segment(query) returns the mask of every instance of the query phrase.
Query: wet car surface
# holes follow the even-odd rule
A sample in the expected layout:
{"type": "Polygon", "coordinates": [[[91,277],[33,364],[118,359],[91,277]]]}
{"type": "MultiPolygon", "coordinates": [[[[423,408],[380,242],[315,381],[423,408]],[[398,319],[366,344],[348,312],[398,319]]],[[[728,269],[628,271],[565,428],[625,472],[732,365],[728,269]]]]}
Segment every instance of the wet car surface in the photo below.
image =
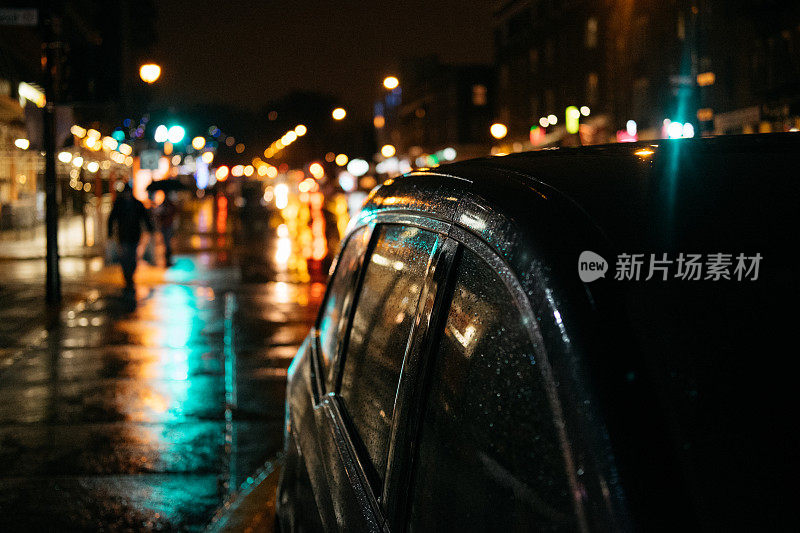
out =
{"type": "Polygon", "coordinates": [[[346,239],[315,326],[289,369],[286,423],[286,461],[277,495],[282,530],[581,530],[779,528],[792,522],[783,499],[791,477],[784,468],[797,444],[791,435],[791,381],[785,349],[792,344],[792,318],[772,311],[792,306],[798,295],[795,236],[798,225],[797,139],[781,135],[671,141],[537,152],[465,162],[414,171],[374,190],[346,239]],[[580,276],[585,251],[607,264],[603,275],[584,281],[580,276]],[[687,274],[688,259],[701,256],[705,271],[687,274]]]}

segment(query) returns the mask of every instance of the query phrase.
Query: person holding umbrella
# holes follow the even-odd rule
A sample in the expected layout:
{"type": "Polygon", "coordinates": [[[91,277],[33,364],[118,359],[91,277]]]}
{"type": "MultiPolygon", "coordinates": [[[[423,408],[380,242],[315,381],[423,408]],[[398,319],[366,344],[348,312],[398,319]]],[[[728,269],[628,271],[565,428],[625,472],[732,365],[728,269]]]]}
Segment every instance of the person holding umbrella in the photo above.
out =
{"type": "Polygon", "coordinates": [[[153,209],[156,221],[164,242],[165,250],[165,260],[167,268],[173,266],[171,241],[174,233],[176,218],[178,210],[175,200],[175,192],[186,188],[180,181],[173,179],[166,179],[164,180],[155,181],[148,185],[147,190],[151,194],[159,190],[164,192],[165,196],[164,201],[153,209]]]}
{"type": "Polygon", "coordinates": [[[143,225],[148,233],[153,233],[153,224],[145,207],[142,202],[135,198],[130,184],[126,183],[114,202],[108,221],[108,235],[109,239],[113,238],[116,228],[116,236],[120,250],[120,263],[125,281],[125,292],[134,292],[134,284],[133,277],[137,264],[137,250],[141,235],[143,225]]]}

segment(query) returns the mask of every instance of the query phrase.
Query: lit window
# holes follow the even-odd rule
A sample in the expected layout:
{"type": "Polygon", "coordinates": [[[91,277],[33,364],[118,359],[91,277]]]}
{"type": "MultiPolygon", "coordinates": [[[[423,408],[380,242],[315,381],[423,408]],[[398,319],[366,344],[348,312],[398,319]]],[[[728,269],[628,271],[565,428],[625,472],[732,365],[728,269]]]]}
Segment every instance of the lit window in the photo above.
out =
{"type": "Polygon", "coordinates": [[[588,49],[596,48],[598,39],[598,22],[595,17],[591,17],[587,20],[586,31],[586,39],[585,44],[588,49]]]}
{"type": "Polygon", "coordinates": [[[597,73],[591,73],[587,76],[586,89],[586,99],[589,105],[593,105],[597,103],[598,99],[598,93],[599,79],[597,73]]]}
{"type": "Polygon", "coordinates": [[[478,84],[472,86],[472,104],[475,106],[485,106],[487,103],[487,89],[485,85],[478,84]]]}

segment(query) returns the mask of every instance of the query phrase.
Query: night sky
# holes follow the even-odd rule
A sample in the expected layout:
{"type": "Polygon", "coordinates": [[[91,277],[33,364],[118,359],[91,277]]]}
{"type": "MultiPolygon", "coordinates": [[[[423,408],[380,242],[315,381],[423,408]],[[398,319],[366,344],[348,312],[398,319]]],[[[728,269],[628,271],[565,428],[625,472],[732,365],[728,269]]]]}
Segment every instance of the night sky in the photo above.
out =
{"type": "Polygon", "coordinates": [[[403,58],[435,54],[445,63],[489,63],[492,59],[492,34],[489,1],[442,0],[433,3],[420,0],[401,2],[378,1],[224,2],[179,1],[158,2],[158,59],[164,67],[159,97],[164,104],[222,103],[254,110],[296,88],[327,93],[338,96],[353,115],[367,117],[384,76],[396,72],[394,65],[403,58]]]}

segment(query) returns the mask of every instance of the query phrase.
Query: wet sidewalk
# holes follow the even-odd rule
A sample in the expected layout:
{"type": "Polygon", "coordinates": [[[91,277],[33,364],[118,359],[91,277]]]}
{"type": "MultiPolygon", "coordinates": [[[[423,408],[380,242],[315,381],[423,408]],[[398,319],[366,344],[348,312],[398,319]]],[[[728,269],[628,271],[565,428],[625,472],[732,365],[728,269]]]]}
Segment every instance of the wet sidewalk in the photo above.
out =
{"type": "MultiPolygon", "coordinates": [[[[284,276],[252,276],[252,271],[272,271],[252,264],[258,248],[268,257],[275,244],[267,232],[260,241],[234,247],[229,233],[199,239],[196,232],[181,233],[174,268],[139,267],[135,300],[123,297],[120,271],[95,265],[65,281],[66,302],[59,314],[31,311],[25,328],[0,331],[4,344],[0,356],[0,531],[81,530],[201,530],[225,501],[282,448],[286,368],[312,321],[325,287],[320,283],[296,283],[284,276]]],[[[2,289],[19,299],[0,303],[0,311],[13,315],[17,305],[36,306],[36,286],[19,281],[2,289]]]]}

